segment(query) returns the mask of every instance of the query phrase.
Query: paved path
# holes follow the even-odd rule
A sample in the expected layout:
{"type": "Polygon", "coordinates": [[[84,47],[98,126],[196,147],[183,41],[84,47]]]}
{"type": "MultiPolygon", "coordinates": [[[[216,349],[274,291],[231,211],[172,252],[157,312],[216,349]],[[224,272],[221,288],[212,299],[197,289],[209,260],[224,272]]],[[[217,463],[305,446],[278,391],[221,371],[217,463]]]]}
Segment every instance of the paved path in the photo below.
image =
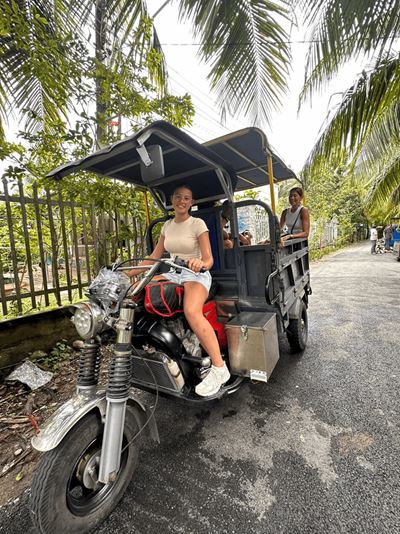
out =
{"type": "MultiPolygon", "coordinates": [[[[400,367],[400,264],[389,255],[370,256],[368,242],[347,249],[313,265],[309,346],[301,358],[291,357],[286,348],[269,384],[247,385],[235,395],[206,409],[191,408],[163,399],[159,401],[158,418],[162,442],[159,447],[144,451],[137,475],[119,507],[97,532],[103,534],[224,534],[331,533],[400,534],[400,460],[399,415],[400,367]]],[[[20,503],[1,511],[0,530],[12,534],[31,532],[25,496],[20,503]]]]}

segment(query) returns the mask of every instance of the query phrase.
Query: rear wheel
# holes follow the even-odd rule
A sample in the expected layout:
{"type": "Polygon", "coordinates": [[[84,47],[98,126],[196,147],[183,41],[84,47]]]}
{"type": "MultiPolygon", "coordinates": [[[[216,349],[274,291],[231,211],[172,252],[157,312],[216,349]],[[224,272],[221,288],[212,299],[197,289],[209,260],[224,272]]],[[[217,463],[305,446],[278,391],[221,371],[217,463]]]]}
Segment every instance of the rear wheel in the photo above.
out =
{"type": "Polygon", "coordinates": [[[115,481],[106,485],[99,483],[97,478],[104,426],[96,414],[92,413],[83,418],[67,435],[55,449],[45,454],[40,464],[32,485],[30,511],[33,522],[39,532],[43,534],[53,534],[57,532],[67,532],[71,534],[91,532],[111,513],[123,495],[137,466],[138,458],[138,446],[136,441],[130,442],[139,430],[134,416],[127,408],[123,442],[123,448],[126,447],[121,456],[121,465],[115,481]]]}
{"type": "Polygon", "coordinates": [[[301,302],[298,313],[296,318],[290,319],[289,324],[287,331],[287,338],[291,348],[294,353],[301,352],[305,350],[307,344],[308,334],[308,323],[307,308],[305,303],[302,300],[301,302]]]}

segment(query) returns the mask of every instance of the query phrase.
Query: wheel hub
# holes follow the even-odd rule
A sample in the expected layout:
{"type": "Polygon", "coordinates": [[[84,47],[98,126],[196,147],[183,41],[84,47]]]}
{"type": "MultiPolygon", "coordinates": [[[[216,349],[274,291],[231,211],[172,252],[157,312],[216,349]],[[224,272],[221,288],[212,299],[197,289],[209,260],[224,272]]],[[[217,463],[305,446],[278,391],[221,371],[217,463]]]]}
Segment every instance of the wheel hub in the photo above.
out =
{"type": "Polygon", "coordinates": [[[98,449],[90,454],[90,453],[85,454],[82,458],[78,465],[77,472],[77,477],[82,484],[87,488],[91,490],[95,489],[99,486],[98,475],[98,470],[100,459],[100,452],[98,449]]]}

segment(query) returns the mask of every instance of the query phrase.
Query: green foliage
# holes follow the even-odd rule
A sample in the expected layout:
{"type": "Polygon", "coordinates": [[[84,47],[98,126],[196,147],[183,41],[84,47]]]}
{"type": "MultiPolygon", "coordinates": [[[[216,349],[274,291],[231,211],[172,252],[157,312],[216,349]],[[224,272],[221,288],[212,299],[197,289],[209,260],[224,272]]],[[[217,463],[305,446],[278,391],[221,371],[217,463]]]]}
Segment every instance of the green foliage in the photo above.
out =
{"type": "Polygon", "coordinates": [[[52,6],[39,2],[22,2],[4,0],[0,0],[0,116],[5,120],[11,105],[14,112],[22,112],[26,107],[34,113],[28,117],[27,124],[30,129],[36,126],[38,121],[54,121],[67,114],[68,104],[75,93],[76,87],[80,84],[84,67],[82,59],[85,55],[84,46],[68,29],[66,24],[57,25],[58,14],[61,13],[59,3],[55,1],[52,6]]]}
{"type": "Polygon", "coordinates": [[[35,363],[39,363],[42,368],[46,371],[54,372],[58,371],[65,361],[71,357],[73,350],[68,344],[68,340],[61,340],[53,347],[48,355],[42,358],[35,359],[35,363]]]}
{"type": "Polygon", "coordinates": [[[394,43],[400,35],[400,27],[399,6],[398,0],[368,0],[344,2],[340,0],[296,0],[295,4],[300,7],[299,14],[311,30],[309,35],[310,45],[306,68],[305,82],[301,98],[302,101],[309,97],[335,76],[343,64],[351,58],[364,54],[368,56],[373,55],[379,60],[386,57],[389,51],[394,49],[394,43]]]}
{"type": "Polygon", "coordinates": [[[354,176],[351,169],[346,164],[346,153],[336,160],[328,160],[321,158],[312,167],[304,169],[303,176],[305,187],[306,203],[310,210],[311,224],[313,231],[313,239],[312,246],[318,243],[324,232],[324,225],[333,220],[337,221],[339,230],[337,244],[340,245],[361,237],[362,229],[368,225],[364,212],[362,201],[363,190],[354,180],[354,176]]]}
{"type": "Polygon", "coordinates": [[[345,62],[364,53],[371,64],[361,74],[354,84],[343,94],[342,101],[333,114],[327,118],[325,129],[315,146],[309,159],[308,166],[319,165],[319,158],[337,158],[346,149],[349,157],[349,165],[354,167],[354,178],[364,187],[366,211],[372,216],[379,215],[387,220],[400,212],[399,192],[400,188],[400,109],[398,98],[400,87],[400,56],[398,50],[398,40],[400,32],[399,4],[397,0],[364,0],[360,2],[343,2],[339,0],[298,0],[303,15],[310,28],[310,46],[306,70],[306,79],[300,99],[301,104],[323,87],[325,83],[333,78],[345,62]]]}
{"type": "MultiPolygon", "coordinates": [[[[137,75],[148,77],[144,82],[156,85],[161,97],[167,97],[161,105],[164,117],[175,120],[180,112],[168,112],[166,108],[176,107],[167,91],[165,61],[159,40],[145,2],[141,0],[131,0],[94,2],[85,0],[78,3],[55,0],[49,2],[33,1],[22,3],[16,1],[0,0],[0,116],[4,121],[10,106],[19,113],[33,112],[27,116],[29,130],[50,126],[53,122],[66,117],[79,100],[82,89],[95,80],[94,92],[97,104],[96,111],[98,138],[102,141],[111,110],[116,109],[118,114],[133,116],[131,108],[141,104],[141,97],[147,94],[135,86],[137,75]]],[[[201,39],[200,55],[211,64],[210,82],[218,93],[222,109],[248,113],[259,123],[268,122],[272,110],[277,107],[285,90],[290,58],[290,47],[287,34],[283,27],[291,17],[288,1],[284,0],[237,0],[229,3],[217,1],[180,0],[181,17],[192,20],[195,34],[201,39]]],[[[4,136],[3,123],[0,119],[0,138],[4,136]]],[[[143,113],[160,112],[154,108],[143,113]]]]}
{"type": "Polygon", "coordinates": [[[200,55],[205,61],[211,63],[209,78],[212,86],[218,93],[222,109],[249,114],[255,123],[261,124],[268,122],[272,111],[277,107],[286,88],[286,80],[290,59],[290,48],[288,36],[283,26],[290,19],[288,2],[264,0],[232,0],[228,3],[217,0],[180,0],[181,17],[190,19],[194,25],[194,34],[201,42],[200,55]]]}
{"type": "Polygon", "coordinates": [[[242,200],[253,199],[258,199],[259,195],[258,191],[254,189],[250,189],[244,191],[240,193],[235,193],[234,198],[235,198],[235,202],[238,202],[242,200]]]}

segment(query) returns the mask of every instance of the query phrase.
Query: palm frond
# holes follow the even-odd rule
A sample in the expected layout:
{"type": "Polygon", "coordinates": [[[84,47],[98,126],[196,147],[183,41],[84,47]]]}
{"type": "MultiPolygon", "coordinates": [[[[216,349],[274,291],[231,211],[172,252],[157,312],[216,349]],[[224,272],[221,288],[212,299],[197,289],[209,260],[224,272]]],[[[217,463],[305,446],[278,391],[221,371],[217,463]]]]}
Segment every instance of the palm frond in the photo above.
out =
{"type": "Polygon", "coordinates": [[[201,40],[200,57],[211,64],[211,70],[209,76],[211,87],[217,91],[220,105],[236,112],[250,113],[255,123],[269,122],[272,110],[277,108],[286,89],[286,80],[290,58],[290,52],[287,35],[280,23],[289,16],[288,5],[284,0],[273,1],[267,0],[232,0],[228,3],[215,0],[180,0],[180,13],[182,18],[189,18],[193,23],[195,36],[201,40]]]}
{"type": "Polygon", "coordinates": [[[369,132],[365,138],[358,163],[361,172],[366,171],[378,161],[384,158],[393,151],[393,146],[400,144],[400,102],[395,102],[390,106],[385,111],[373,124],[369,132]]]}
{"type": "Polygon", "coordinates": [[[355,160],[362,150],[365,142],[369,135],[373,135],[374,124],[379,124],[379,121],[386,122],[394,107],[397,103],[400,90],[400,56],[396,55],[387,60],[380,60],[370,72],[364,71],[361,76],[351,88],[347,90],[338,108],[314,147],[306,165],[310,167],[319,157],[326,158],[332,157],[340,151],[346,149],[350,152],[350,156],[355,160]]]}
{"type": "Polygon", "coordinates": [[[138,69],[147,70],[151,80],[163,93],[166,89],[167,75],[166,60],[155,28],[153,24],[145,0],[110,0],[106,2],[107,25],[109,30],[109,67],[118,67],[118,59],[122,57],[118,51],[124,50],[128,57],[135,57],[138,69]],[[149,54],[157,57],[158,61],[149,62],[145,60],[149,54]]]}
{"type": "Polygon", "coordinates": [[[385,203],[392,202],[396,199],[396,191],[398,191],[400,187],[400,145],[398,145],[397,150],[389,160],[381,167],[379,174],[374,176],[371,182],[369,190],[366,196],[365,201],[370,210],[376,208],[385,203]]]}
{"type": "Polygon", "coordinates": [[[385,56],[392,48],[394,42],[400,35],[400,0],[365,0],[359,1],[337,0],[298,0],[297,4],[306,22],[310,28],[309,39],[311,43],[308,53],[304,86],[299,102],[303,102],[336,74],[341,66],[348,60],[361,54],[373,55],[379,59],[385,56]]]}

